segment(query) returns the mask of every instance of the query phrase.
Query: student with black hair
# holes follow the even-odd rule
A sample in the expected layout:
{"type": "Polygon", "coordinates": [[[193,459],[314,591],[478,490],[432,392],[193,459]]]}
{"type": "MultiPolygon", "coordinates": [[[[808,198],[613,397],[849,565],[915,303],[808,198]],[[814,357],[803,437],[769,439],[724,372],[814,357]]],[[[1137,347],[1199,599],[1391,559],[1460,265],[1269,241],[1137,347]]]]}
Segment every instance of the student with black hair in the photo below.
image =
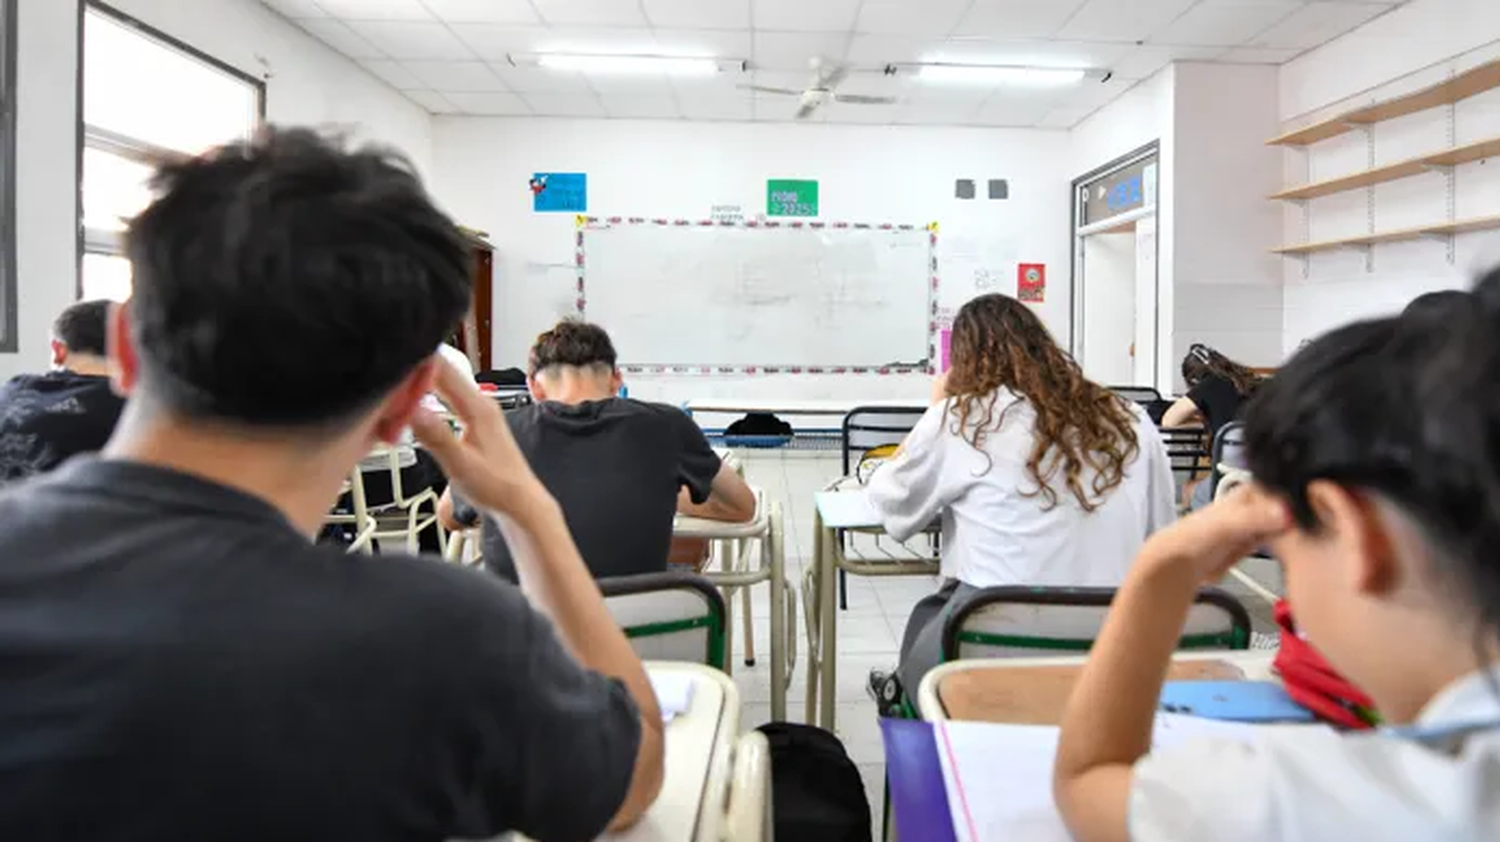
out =
{"type": "Polygon", "coordinates": [[[130,223],[127,240],[135,293],[111,318],[110,359],[128,406],[101,459],[78,459],[0,499],[0,839],[443,840],[519,832],[538,839],[581,840],[635,821],[653,801],[662,781],[662,718],[644,668],[606,609],[554,502],[520,455],[498,408],[434,352],[470,302],[470,257],[459,231],[430,201],[408,163],[380,150],[348,152],[306,130],[273,131],[161,168],[153,183],[160,196],[130,223]],[[311,543],[346,476],[376,442],[394,442],[408,425],[470,500],[499,520],[520,571],[523,589],[440,562],[390,555],[374,560],[311,543]],[[466,430],[463,439],[419,403],[434,386],[466,430]]]}
{"type": "MultiPolygon", "coordinates": [[[[530,351],[528,385],[535,403],[506,413],[511,431],[534,471],[560,505],[588,568],[599,578],[664,571],[672,560],[696,566],[703,557],[706,543],[699,538],[674,542],[672,532],[677,512],[716,521],[744,522],[755,517],[756,498],[741,476],[719,458],[696,423],[679,408],[619,397],[622,384],[616,350],[607,332],[596,324],[565,319],[539,336],[530,351]]],[[[439,502],[439,515],[450,529],[469,528],[482,522],[484,565],[496,574],[514,581],[518,572],[496,521],[482,517],[462,496],[449,492],[439,502]]]]}
{"type": "Polygon", "coordinates": [[[41,375],[23,374],[12,378],[0,388],[0,482],[12,482],[53,470],[72,456],[100,451],[113,431],[124,404],[111,387],[105,345],[110,301],[92,300],[72,304],[57,317],[52,327],[52,370],[41,375]]]}
{"type": "Polygon", "coordinates": [[[1499,269],[1478,286],[1484,306],[1446,307],[1350,325],[1313,341],[1262,387],[1248,410],[1247,449],[1255,483],[1151,538],[1122,587],[1064,714],[1053,787],[1062,815],[1078,842],[1219,842],[1346,839],[1373,842],[1500,839],[1500,494],[1500,273],[1499,269]],[[1281,562],[1300,630],[1336,670],[1369,694],[1388,727],[1354,734],[1316,728],[1266,728],[1251,742],[1206,740],[1151,754],[1151,727],[1164,675],[1195,591],[1261,545],[1281,562]]]}

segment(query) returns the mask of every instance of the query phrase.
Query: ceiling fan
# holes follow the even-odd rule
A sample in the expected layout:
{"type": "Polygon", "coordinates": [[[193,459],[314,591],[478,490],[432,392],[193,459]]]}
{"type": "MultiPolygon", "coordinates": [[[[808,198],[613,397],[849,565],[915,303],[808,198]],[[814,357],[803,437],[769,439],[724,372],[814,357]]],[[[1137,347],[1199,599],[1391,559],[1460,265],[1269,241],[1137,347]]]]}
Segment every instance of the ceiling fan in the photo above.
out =
{"type": "Polygon", "coordinates": [[[740,88],[764,94],[800,97],[801,104],[794,118],[801,120],[806,119],[828,102],[855,105],[889,105],[897,102],[896,97],[837,93],[836,89],[843,83],[850,73],[850,68],[847,64],[831,65],[818,56],[808,61],[814,75],[809,85],[803,90],[757,85],[739,85],[740,88]]]}

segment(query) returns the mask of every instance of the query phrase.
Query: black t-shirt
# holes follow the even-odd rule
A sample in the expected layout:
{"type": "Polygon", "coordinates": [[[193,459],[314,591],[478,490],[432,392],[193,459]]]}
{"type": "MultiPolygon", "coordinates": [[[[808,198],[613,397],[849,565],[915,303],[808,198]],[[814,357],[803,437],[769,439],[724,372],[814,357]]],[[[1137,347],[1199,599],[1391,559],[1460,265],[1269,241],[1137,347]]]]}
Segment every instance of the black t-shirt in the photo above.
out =
{"type": "Polygon", "coordinates": [[[125,402],[113,392],[108,377],[83,375],[67,371],[56,371],[41,375],[18,375],[0,387],[0,482],[9,482],[50,471],[74,455],[99,451],[106,444],[120,416],[125,402]]]}
{"type": "Polygon", "coordinates": [[[1205,420],[1206,426],[1211,436],[1216,435],[1223,426],[1237,419],[1240,409],[1246,398],[1239,393],[1231,381],[1213,374],[1209,374],[1190,390],[1187,396],[1198,408],[1205,420]]]}
{"type": "Polygon", "coordinates": [[[0,495],[0,839],[33,842],[108,840],[438,840],[492,836],[512,829],[538,839],[583,840],[602,832],[627,793],[640,736],[638,713],[622,684],[577,666],[542,616],[508,583],[438,562],[390,555],[371,559],[312,544],[266,502],[214,483],[142,464],[84,458],[0,495]]]}
{"type": "MultiPolygon", "coordinates": [[[[721,462],[696,424],[678,408],[626,399],[613,398],[570,405],[547,401],[506,413],[518,445],[543,484],[557,498],[582,557],[596,578],[666,570],[679,489],[686,487],[695,503],[705,502],[721,462]]],[[[493,573],[515,580],[514,564],[497,525],[486,517],[483,530],[484,560],[493,573]]],[[[459,502],[455,512],[461,520],[474,521],[473,511],[459,502]]]]}

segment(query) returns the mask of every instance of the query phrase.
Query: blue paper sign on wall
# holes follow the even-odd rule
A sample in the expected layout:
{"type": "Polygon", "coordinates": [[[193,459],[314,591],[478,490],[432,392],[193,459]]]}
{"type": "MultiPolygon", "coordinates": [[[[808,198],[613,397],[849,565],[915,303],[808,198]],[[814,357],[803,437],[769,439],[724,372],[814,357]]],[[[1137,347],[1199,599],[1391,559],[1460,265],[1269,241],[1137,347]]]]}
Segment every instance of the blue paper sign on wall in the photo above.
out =
{"type": "Polygon", "coordinates": [[[529,186],[533,196],[533,211],[538,212],[552,212],[583,213],[587,211],[586,173],[536,173],[530,181],[529,186]]]}

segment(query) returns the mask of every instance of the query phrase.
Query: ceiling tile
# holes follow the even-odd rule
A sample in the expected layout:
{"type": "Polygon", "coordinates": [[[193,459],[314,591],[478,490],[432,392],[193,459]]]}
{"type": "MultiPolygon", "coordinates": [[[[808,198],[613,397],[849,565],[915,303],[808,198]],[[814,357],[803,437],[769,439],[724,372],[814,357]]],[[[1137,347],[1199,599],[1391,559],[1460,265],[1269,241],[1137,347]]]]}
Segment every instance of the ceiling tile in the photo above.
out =
{"type": "Polygon", "coordinates": [[[360,63],[365,69],[391,86],[403,91],[427,88],[430,87],[420,80],[399,62],[388,60],[367,60],[360,63]]]}
{"type": "Polygon", "coordinates": [[[418,0],[316,0],[319,7],[333,17],[348,20],[389,21],[431,21],[433,18],[418,0]]]}
{"type": "Polygon", "coordinates": [[[1059,107],[1069,107],[1091,111],[1113,101],[1140,81],[1121,77],[1113,77],[1105,82],[1087,82],[1075,88],[1061,91],[1053,104],[1059,107]]]}
{"type": "Polygon", "coordinates": [[[875,96],[885,96],[904,97],[915,84],[913,74],[891,75],[873,71],[857,71],[850,74],[838,88],[839,93],[875,96]]]}
{"type": "Polygon", "coordinates": [[[861,4],[859,0],[753,0],[753,25],[756,30],[807,32],[848,32],[853,29],[861,4]]]}
{"type": "Polygon", "coordinates": [[[597,96],[588,95],[524,94],[524,98],[537,116],[603,117],[607,115],[597,96]]]}
{"type": "Polygon", "coordinates": [[[708,56],[720,58],[747,59],[751,56],[752,35],[749,31],[674,29],[659,29],[654,31],[657,52],[669,55],[698,56],[708,56]]]}
{"type": "Polygon", "coordinates": [[[650,54],[658,51],[657,40],[650,29],[618,27],[554,27],[547,36],[540,40],[539,50],[554,52],[591,52],[609,54],[650,54]]]}
{"type": "Polygon", "coordinates": [[[972,123],[978,111],[978,107],[974,105],[954,104],[933,104],[909,103],[898,109],[895,120],[899,124],[934,125],[964,125],[972,123]]]}
{"type": "Polygon", "coordinates": [[[754,115],[752,97],[730,95],[706,97],[684,97],[679,95],[678,104],[681,115],[690,120],[751,120],[754,115]]]}
{"type": "Polygon", "coordinates": [[[529,0],[421,0],[427,9],[438,19],[448,22],[470,22],[527,25],[537,25],[540,21],[529,0]]]}
{"type": "Polygon", "coordinates": [[[753,117],[757,120],[791,121],[800,107],[800,101],[794,97],[755,95],[753,99],[753,117]]]}
{"type": "Polygon", "coordinates": [[[1015,40],[995,41],[956,38],[945,41],[927,60],[997,64],[1012,64],[1077,68],[1109,68],[1129,54],[1133,47],[1123,44],[1054,40],[1015,40]]]}
{"type": "Polygon", "coordinates": [[[512,93],[443,92],[443,96],[467,114],[490,116],[528,115],[533,113],[527,102],[519,95],[512,93]]]}
{"type": "Polygon", "coordinates": [[[358,59],[382,58],[385,54],[372,43],[358,35],[342,22],[330,19],[298,20],[298,25],[339,52],[351,58],[358,59]]]}
{"type": "Polygon", "coordinates": [[[1084,119],[1092,112],[1086,109],[1062,108],[1051,111],[1037,124],[1037,128],[1047,128],[1060,129],[1071,128],[1084,119]]]}
{"type": "Polygon", "coordinates": [[[865,0],[855,28],[859,33],[872,34],[916,36],[927,35],[948,35],[956,28],[971,4],[971,0],[923,0],[919,3],[908,0],[865,0]]]}
{"type": "Polygon", "coordinates": [[[754,85],[789,89],[801,91],[813,81],[811,71],[757,71],[751,74],[750,82],[754,85]]]}
{"type": "Polygon", "coordinates": [[[1045,38],[1054,36],[1083,4],[1086,0],[977,0],[960,21],[953,35],[1013,39],[1020,38],[1045,38]]]}
{"type": "Polygon", "coordinates": [[[862,66],[880,67],[892,63],[919,62],[923,56],[936,52],[943,39],[936,37],[911,37],[895,35],[874,35],[858,34],[851,40],[846,57],[847,61],[862,66]]]}
{"type": "Polygon", "coordinates": [[[555,26],[618,27],[645,27],[649,25],[641,10],[640,5],[634,0],[532,0],[537,12],[542,16],[544,23],[555,26]]]}
{"type": "Polygon", "coordinates": [[[472,58],[472,53],[443,24],[435,22],[427,23],[416,22],[410,23],[366,21],[352,21],[348,25],[357,34],[393,59],[446,59],[453,60],[472,58]]]}
{"type": "Polygon", "coordinates": [[[1249,41],[1249,46],[1305,50],[1320,45],[1357,27],[1388,10],[1392,5],[1350,2],[1316,2],[1301,8],[1249,41]]]}
{"type": "Polygon", "coordinates": [[[1060,38],[1096,41],[1135,42],[1145,40],[1171,23],[1199,0],[1089,0],[1058,33],[1060,38]]]}
{"type": "Polygon", "coordinates": [[[657,28],[749,29],[751,24],[751,0],[641,0],[643,8],[651,26],[657,28]]]}
{"type": "Polygon", "coordinates": [[[774,70],[806,70],[810,73],[810,60],[819,57],[835,63],[842,62],[846,53],[849,39],[848,34],[824,33],[771,32],[756,31],[754,35],[752,59],[756,67],[774,70]]]}
{"type": "Polygon", "coordinates": [[[1296,49],[1256,48],[1241,47],[1229,49],[1217,57],[1215,61],[1226,63],[1253,64],[1266,64],[1277,65],[1282,64],[1301,54],[1302,50],[1296,49]]]}
{"type": "Polygon", "coordinates": [[[600,95],[625,95],[644,96],[648,95],[671,96],[672,86],[667,75],[662,73],[642,74],[595,73],[591,74],[585,74],[591,88],[600,95]]]}
{"type": "Polygon", "coordinates": [[[1205,0],[1150,37],[1149,43],[1158,44],[1204,46],[1231,46],[1245,43],[1303,6],[1300,0],[1205,0]]]}
{"type": "Polygon", "coordinates": [[[613,96],[605,95],[600,98],[608,117],[617,118],[669,119],[681,119],[675,100],[670,96],[613,96]]]}
{"type": "Polygon", "coordinates": [[[313,0],[262,0],[265,5],[287,17],[293,19],[324,18],[329,16],[327,12],[317,6],[313,0]]]}
{"type": "Polygon", "coordinates": [[[491,63],[491,70],[513,91],[527,94],[534,93],[592,94],[592,90],[584,76],[580,73],[531,67],[515,67],[505,63],[491,63]]]}
{"type": "Polygon", "coordinates": [[[508,86],[482,61],[407,61],[402,64],[428,88],[445,92],[497,92],[509,90],[508,86]]]}
{"type": "Polygon", "coordinates": [[[417,90],[410,90],[402,93],[409,99],[415,102],[433,114],[454,114],[463,113],[463,110],[449,100],[443,95],[433,91],[417,90]]]}
{"type": "Polygon", "coordinates": [[[1189,47],[1143,46],[1132,49],[1124,58],[1113,64],[1111,68],[1116,78],[1139,80],[1149,77],[1173,61],[1213,60],[1225,52],[1223,47],[1189,47]]]}
{"type": "Polygon", "coordinates": [[[741,86],[753,85],[754,73],[733,73],[722,73],[707,77],[693,76],[677,76],[671,78],[670,85],[679,100],[688,99],[702,100],[719,96],[736,97],[749,95],[741,86]]]}
{"type": "Polygon", "coordinates": [[[536,52],[550,35],[546,29],[538,27],[518,27],[489,24],[452,24],[450,28],[476,56],[489,60],[504,60],[509,54],[536,52]]]}
{"type": "Polygon", "coordinates": [[[1032,127],[1041,122],[1052,109],[1044,104],[1019,104],[1007,102],[987,104],[973,114],[972,123],[979,125],[998,127],[1032,127]]]}

